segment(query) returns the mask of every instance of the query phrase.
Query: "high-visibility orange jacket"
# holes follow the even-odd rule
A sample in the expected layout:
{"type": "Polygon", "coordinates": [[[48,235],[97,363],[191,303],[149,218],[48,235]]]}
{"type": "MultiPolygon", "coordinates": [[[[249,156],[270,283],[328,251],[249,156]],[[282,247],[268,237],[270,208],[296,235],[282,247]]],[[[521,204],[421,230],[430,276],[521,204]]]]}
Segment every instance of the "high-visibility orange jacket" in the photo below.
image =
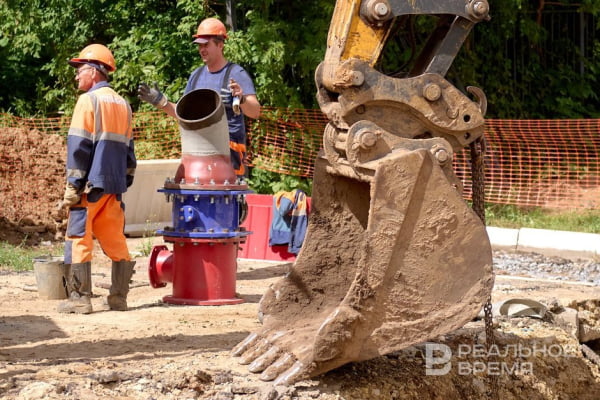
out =
{"type": "Polygon", "coordinates": [[[99,82],[88,91],[80,96],[76,105],[67,137],[67,181],[81,191],[95,189],[101,189],[104,194],[118,194],[126,192],[127,188],[132,184],[136,166],[136,162],[131,122],[132,118],[132,113],[129,103],[114,91],[107,82],[99,82]]]}

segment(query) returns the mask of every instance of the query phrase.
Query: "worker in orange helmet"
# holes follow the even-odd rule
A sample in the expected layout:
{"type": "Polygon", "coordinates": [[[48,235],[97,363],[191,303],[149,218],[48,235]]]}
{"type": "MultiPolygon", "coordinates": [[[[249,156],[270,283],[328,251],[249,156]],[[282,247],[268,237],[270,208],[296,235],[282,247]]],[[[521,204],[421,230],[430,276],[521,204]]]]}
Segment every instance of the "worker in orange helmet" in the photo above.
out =
{"type": "Polygon", "coordinates": [[[130,257],[124,232],[125,221],[122,195],[133,182],[136,164],[132,131],[132,113],[129,103],[112,89],[108,81],[109,73],[116,70],[115,60],[110,50],[101,44],[91,44],[83,49],[78,56],[70,60],[69,64],[77,69],[75,78],[78,83],[78,89],[85,92],[79,97],[75,107],[67,138],[66,187],[60,207],[69,209],[65,248],[65,264],[71,264],[67,282],[70,297],[58,306],[58,312],[87,314],[92,312],[91,266],[94,236],[98,241],[104,252],[112,261],[111,286],[107,301],[111,310],[127,311],[126,300],[135,263],[130,257]]]}
{"type": "MultiPolygon", "coordinates": [[[[225,42],[228,37],[225,25],[216,18],[206,18],[198,26],[197,31],[193,38],[193,43],[198,44],[198,50],[204,64],[193,71],[188,80],[184,95],[196,89],[211,89],[220,94],[226,111],[229,129],[230,141],[230,149],[232,165],[237,175],[242,177],[247,173],[244,164],[246,152],[246,135],[244,117],[259,118],[261,106],[256,96],[255,87],[248,73],[239,65],[228,61],[224,55],[225,42]]],[[[140,83],[138,90],[138,97],[160,109],[171,116],[176,117],[175,103],[170,102],[167,98],[157,87],[151,88],[145,83],[140,83]]]]}

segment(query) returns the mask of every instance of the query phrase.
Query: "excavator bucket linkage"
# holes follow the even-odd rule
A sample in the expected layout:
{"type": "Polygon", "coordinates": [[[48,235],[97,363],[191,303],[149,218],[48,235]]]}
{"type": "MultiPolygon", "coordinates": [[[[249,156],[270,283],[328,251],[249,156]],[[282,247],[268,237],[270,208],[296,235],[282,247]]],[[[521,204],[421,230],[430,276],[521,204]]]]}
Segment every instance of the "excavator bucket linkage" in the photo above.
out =
{"type": "Polygon", "coordinates": [[[338,0],[333,15],[325,59],[316,70],[317,97],[322,110],[331,119],[325,130],[323,148],[315,163],[311,215],[303,248],[288,273],[265,293],[259,305],[259,316],[263,326],[235,347],[232,354],[252,372],[261,373],[261,379],[279,384],[288,384],[326,372],[349,362],[366,360],[411,346],[459,328],[476,316],[491,293],[493,282],[491,246],[484,225],[463,199],[461,185],[451,168],[454,153],[476,141],[482,141],[486,100],[479,88],[467,88],[478,99],[475,103],[443,77],[474,23],[488,18],[488,3],[484,0],[395,1],[381,0],[338,0]],[[373,69],[396,18],[417,14],[434,15],[440,20],[408,75],[402,78],[387,76],[373,69]]]}

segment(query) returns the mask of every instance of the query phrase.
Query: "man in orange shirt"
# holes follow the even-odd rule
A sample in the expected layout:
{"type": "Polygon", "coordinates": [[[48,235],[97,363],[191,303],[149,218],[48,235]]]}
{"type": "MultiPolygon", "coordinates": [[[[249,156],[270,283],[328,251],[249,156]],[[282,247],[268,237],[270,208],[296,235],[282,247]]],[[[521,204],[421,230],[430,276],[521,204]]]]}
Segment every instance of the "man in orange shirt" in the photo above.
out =
{"type": "Polygon", "coordinates": [[[65,264],[71,264],[67,285],[70,293],[69,299],[59,304],[58,312],[91,314],[92,308],[91,264],[94,237],[98,240],[104,252],[112,261],[111,287],[107,301],[111,310],[127,311],[126,300],[135,263],[131,261],[124,232],[125,221],[122,195],[133,182],[136,165],[131,122],[132,114],[129,103],[114,91],[108,83],[108,74],[116,69],[114,58],[108,47],[98,44],[91,44],[82,50],[79,56],[70,60],[69,64],[77,69],[76,78],[79,90],[86,92],[78,98],[67,137],[66,187],[61,207],[69,207],[69,215],[65,247],[65,264]]]}

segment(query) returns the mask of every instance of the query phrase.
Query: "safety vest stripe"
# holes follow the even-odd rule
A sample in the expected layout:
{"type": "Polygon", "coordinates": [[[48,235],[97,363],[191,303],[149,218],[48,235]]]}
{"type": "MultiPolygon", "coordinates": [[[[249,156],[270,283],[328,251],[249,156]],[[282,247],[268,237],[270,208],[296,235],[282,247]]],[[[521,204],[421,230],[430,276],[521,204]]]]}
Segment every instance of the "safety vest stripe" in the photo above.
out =
{"type": "Polygon", "coordinates": [[[83,128],[78,128],[71,127],[68,131],[68,135],[75,136],[90,140],[93,140],[93,134],[83,128]]]}
{"type": "Polygon", "coordinates": [[[105,140],[112,141],[125,144],[128,147],[132,139],[119,133],[104,132],[94,135],[84,129],[76,128],[69,128],[68,135],[80,137],[86,139],[97,142],[105,140]]]}
{"type": "Polygon", "coordinates": [[[95,139],[97,142],[102,141],[112,141],[125,144],[125,145],[129,146],[130,138],[118,133],[103,132],[99,132],[101,133],[97,134],[95,139]]]}
{"type": "Polygon", "coordinates": [[[67,169],[67,177],[71,177],[73,178],[80,179],[85,177],[87,173],[85,170],[77,169],[67,169]]]}
{"type": "Polygon", "coordinates": [[[89,96],[92,102],[94,113],[94,124],[95,122],[94,130],[94,134],[97,135],[102,129],[102,125],[101,114],[100,105],[98,101],[96,96],[92,93],[88,93],[89,96]]]}

